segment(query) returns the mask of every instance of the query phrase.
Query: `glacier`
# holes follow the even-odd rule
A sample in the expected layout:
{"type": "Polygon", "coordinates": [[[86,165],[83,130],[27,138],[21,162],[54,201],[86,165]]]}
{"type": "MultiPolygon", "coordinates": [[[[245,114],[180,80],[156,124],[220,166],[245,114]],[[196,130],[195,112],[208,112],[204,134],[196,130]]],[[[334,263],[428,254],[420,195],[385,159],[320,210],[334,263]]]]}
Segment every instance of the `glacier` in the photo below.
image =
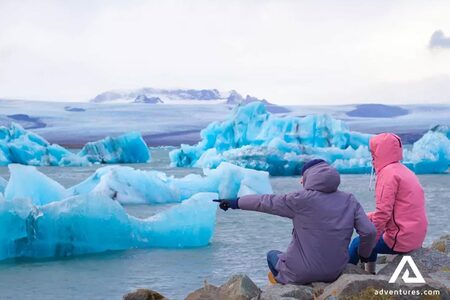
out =
{"type": "Polygon", "coordinates": [[[140,219],[129,215],[119,203],[104,195],[92,193],[90,194],[70,197],[60,201],[38,206],[23,198],[17,198],[12,201],[0,200],[0,260],[21,257],[61,257],[100,252],[111,250],[121,250],[133,248],[150,248],[154,247],[173,248],[201,247],[206,245],[210,242],[214,232],[216,217],[217,205],[210,200],[217,198],[217,194],[211,193],[197,193],[189,199],[164,211],[145,219],[140,219]]]}
{"type": "MultiPolygon", "coordinates": [[[[201,131],[201,141],[195,145],[182,144],[179,148],[170,152],[171,165],[175,167],[189,167],[214,168],[223,162],[229,162],[239,166],[259,170],[268,171],[271,175],[280,176],[298,175],[305,161],[315,158],[321,158],[327,161],[337,168],[341,173],[369,173],[371,169],[371,157],[368,147],[369,140],[372,135],[351,131],[343,121],[334,119],[328,115],[310,115],[303,117],[279,117],[267,111],[264,104],[255,102],[242,106],[238,106],[227,120],[222,122],[213,122],[201,131]]],[[[447,128],[442,126],[431,130],[413,145],[412,149],[404,149],[404,163],[417,173],[439,173],[446,172],[450,163],[449,149],[448,145],[449,139],[443,132],[447,128]]]]}
{"type": "Polygon", "coordinates": [[[34,205],[41,205],[62,200],[70,196],[86,195],[92,193],[104,195],[123,204],[148,204],[179,203],[201,192],[210,192],[218,194],[220,198],[233,198],[249,194],[272,194],[272,190],[268,173],[244,168],[224,162],[215,169],[203,169],[204,175],[192,174],[179,178],[157,171],[145,171],[125,166],[109,166],[98,168],[96,172],[80,183],[67,189],[52,179],[40,172],[33,166],[25,166],[17,164],[10,164],[9,168],[11,176],[5,188],[5,198],[8,202],[18,198],[30,199],[34,205]]]}
{"type": "Polygon", "coordinates": [[[0,166],[16,163],[27,165],[44,166],[86,166],[95,163],[138,163],[147,162],[151,159],[149,150],[141,135],[136,132],[132,132],[116,137],[108,137],[99,141],[88,143],[84,147],[79,153],[74,153],[56,144],[51,144],[39,135],[27,130],[15,123],[11,123],[9,127],[0,126],[0,166]]]}

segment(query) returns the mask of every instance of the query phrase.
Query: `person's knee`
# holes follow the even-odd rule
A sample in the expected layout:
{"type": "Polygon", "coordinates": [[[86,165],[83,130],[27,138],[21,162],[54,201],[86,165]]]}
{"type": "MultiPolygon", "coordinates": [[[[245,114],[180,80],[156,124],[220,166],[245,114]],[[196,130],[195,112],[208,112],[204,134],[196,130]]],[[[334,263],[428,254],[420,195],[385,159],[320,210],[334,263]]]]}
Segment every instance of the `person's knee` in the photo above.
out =
{"type": "Polygon", "coordinates": [[[267,252],[267,258],[272,257],[276,254],[277,254],[277,251],[275,250],[271,250],[267,252]]]}

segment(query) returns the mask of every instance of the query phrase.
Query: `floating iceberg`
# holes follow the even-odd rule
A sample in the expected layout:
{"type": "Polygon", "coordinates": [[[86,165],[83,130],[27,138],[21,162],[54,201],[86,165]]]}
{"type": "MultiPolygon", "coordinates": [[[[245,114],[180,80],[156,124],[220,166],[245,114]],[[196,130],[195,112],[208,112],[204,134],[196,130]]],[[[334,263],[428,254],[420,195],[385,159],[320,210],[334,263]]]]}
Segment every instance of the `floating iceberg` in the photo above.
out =
{"type": "MultiPolygon", "coordinates": [[[[351,131],[342,121],[334,119],[327,115],[311,115],[304,117],[290,117],[282,118],[268,113],[262,103],[251,103],[245,106],[238,107],[229,119],[223,122],[214,122],[207,126],[201,133],[202,140],[196,145],[183,145],[179,148],[170,152],[171,165],[179,167],[191,167],[214,168],[224,161],[248,168],[267,171],[272,175],[298,175],[305,161],[315,158],[322,158],[332,164],[342,173],[369,173],[371,168],[371,157],[368,147],[368,143],[371,135],[351,131]]],[[[413,146],[412,150],[405,150],[405,164],[418,173],[435,173],[446,172],[450,162],[449,156],[448,137],[441,132],[449,128],[441,127],[427,134],[413,146]]]]}
{"type": "Polygon", "coordinates": [[[41,206],[34,205],[28,200],[18,198],[12,201],[0,200],[0,259],[20,257],[56,257],[134,248],[164,247],[171,248],[198,247],[208,245],[214,233],[217,205],[210,200],[217,198],[217,194],[211,193],[199,193],[184,202],[169,209],[146,219],[139,219],[128,215],[123,207],[117,202],[105,196],[93,193],[85,195],[73,197],[41,206]]]}
{"type": "Polygon", "coordinates": [[[146,144],[139,133],[133,132],[117,137],[108,137],[100,141],[89,143],[77,154],[74,153],[56,144],[51,144],[38,135],[24,129],[18,124],[12,123],[10,127],[0,127],[0,165],[7,165],[11,163],[18,163],[26,165],[33,165],[38,166],[42,165],[59,166],[80,166],[89,165],[92,163],[135,163],[146,162],[150,160],[150,154],[146,144]]]}
{"type": "Polygon", "coordinates": [[[204,170],[204,176],[191,174],[182,178],[168,176],[162,172],[137,170],[129,167],[113,166],[99,168],[94,174],[80,184],[67,189],[38,171],[36,167],[13,164],[9,165],[11,175],[5,189],[5,199],[0,192],[0,260],[17,257],[55,257],[133,248],[165,247],[172,248],[198,247],[207,245],[213,236],[215,225],[217,204],[210,200],[220,198],[232,198],[249,194],[262,193],[272,193],[268,172],[245,169],[228,163],[222,163],[214,170],[204,170]],[[145,219],[140,219],[127,214],[120,203],[169,203],[181,202],[162,212],[145,219]]]}
{"type": "Polygon", "coordinates": [[[66,198],[69,195],[65,188],[57,182],[38,171],[35,167],[16,164],[11,164],[8,166],[10,173],[10,179],[4,190],[4,196],[7,201],[11,201],[18,198],[31,199],[34,205],[43,205],[66,198]]]}
{"type": "Polygon", "coordinates": [[[44,139],[38,135],[24,129],[19,124],[12,123],[10,128],[0,127],[0,165],[7,165],[10,163],[17,163],[29,165],[57,165],[61,162],[71,161],[78,164],[82,164],[81,159],[71,152],[57,145],[51,145],[44,139]]]}
{"type": "Polygon", "coordinates": [[[83,148],[78,155],[81,157],[85,158],[92,163],[144,163],[150,161],[150,153],[147,146],[140,133],[134,132],[130,132],[130,133],[116,137],[107,137],[99,141],[87,143],[83,148]]]}
{"type": "Polygon", "coordinates": [[[204,169],[205,176],[191,174],[181,178],[176,178],[157,171],[144,171],[122,166],[111,166],[100,168],[91,176],[79,184],[69,189],[70,193],[74,195],[85,194],[92,192],[104,194],[122,203],[161,203],[180,202],[199,192],[210,192],[217,193],[222,198],[231,198],[251,194],[266,194],[273,193],[269,179],[268,173],[252,170],[242,168],[229,163],[223,163],[213,170],[204,169]]]}
{"type": "Polygon", "coordinates": [[[222,198],[233,198],[250,194],[271,194],[272,190],[268,173],[239,167],[225,162],[212,170],[204,169],[204,176],[193,174],[180,178],[176,178],[157,171],[144,171],[124,166],[108,166],[100,168],[92,175],[82,182],[70,188],[66,189],[55,181],[41,173],[35,167],[15,164],[9,165],[11,177],[5,188],[5,200],[10,201],[20,198],[30,199],[34,205],[43,205],[51,202],[60,201],[70,196],[85,195],[92,193],[104,195],[123,204],[156,203],[177,203],[185,200],[198,193],[205,192],[217,193],[222,198]]]}
{"type": "Polygon", "coordinates": [[[2,195],[3,194],[7,184],[7,182],[4,178],[0,176],[0,195],[2,195]]]}
{"type": "MultiPolygon", "coordinates": [[[[298,117],[281,118],[267,112],[263,104],[254,102],[237,108],[229,119],[223,122],[213,122],[201,132],[202,140],[196,146],[182,145],[180,149],[174,150],[169,154],[173,166],[215,167],[223,161],[227,161],[244,167],[267,171],[274,175],[294,175],[299,174],[304,161],[314,157],[322,157],[331,162],[338,160],[348,160],[355,157],[355,153],[363,157],[370,157],[367,147],[370,135],[350,131],[346,124],[327,115],[310,115],[302,118],[298,117]]],[[[360,168],[370,170],[370,166],[363,164],[360,168]]]]}
{"type": "Polygon", "coordinates": [[[405,150],[404,155],[405,164],[414,171],[419,174],[439,173],[443,173],[447,171],[450,164],[450,140],[443,132],[430,130],[423,137],[413,144],[412,150],[405,150]]]}

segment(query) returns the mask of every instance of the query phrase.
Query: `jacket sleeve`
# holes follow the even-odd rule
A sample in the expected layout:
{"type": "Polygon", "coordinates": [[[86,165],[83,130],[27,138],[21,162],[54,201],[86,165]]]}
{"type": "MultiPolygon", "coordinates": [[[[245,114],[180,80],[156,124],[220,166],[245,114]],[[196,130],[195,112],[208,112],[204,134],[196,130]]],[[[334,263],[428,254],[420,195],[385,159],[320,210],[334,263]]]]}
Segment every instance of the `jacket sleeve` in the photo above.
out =
{"type": "Polygon", "coordinates": [[[356,201],[357,205],[355,213],[355,217],[354,226],[359,236],[360,236],[359,255],[365,258],[369,257],[372,251],[375,246],[377,240],[376,237],[376,229],[373,223],[368,218],[359,202],[356,201]]]}
{"type": "Polygon", "coordinates": [[[293,202],[294,194],[277,195],[273,194],[267,194],[263,195],[251,195],[240,197],[238,201],[238,205],[240,209],[247,210],[257,211],[280,216],[289,218],[293,219],[295,214],[293,202]]]}
{"type": "Polygon", "coordinates": [[[393,215],[393,210],[397,192],[398,188],[398,182],[393,174],[387,174],[379,178],[380,182],[377,182],[376,195],[376,208],[371,217],[371,219],[375,226],[377,231],[377,240],[379,239],[385,230],[387,223],[392,219],[393,215]]]}

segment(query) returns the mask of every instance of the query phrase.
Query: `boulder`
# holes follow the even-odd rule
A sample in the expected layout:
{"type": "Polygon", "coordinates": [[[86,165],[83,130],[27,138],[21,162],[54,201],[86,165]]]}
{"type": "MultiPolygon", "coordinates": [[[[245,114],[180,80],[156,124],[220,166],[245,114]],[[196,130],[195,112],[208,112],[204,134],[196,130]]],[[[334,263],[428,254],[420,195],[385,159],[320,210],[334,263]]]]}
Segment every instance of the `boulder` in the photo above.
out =
{"type": "MultiPolygon", "coordinates": [[[[411,252],[405,255],[411,256],[418,268],[421,273],[424,277],[431,273],[445,271],[450,271],[450,257],[446,255],[442,252],[436,250],[432,248],[421,248],[411,252]]],[[[394,272],[404,255],[397,255],[394,259],[378,272],[379,275],[391,276],[394,272]]]]}
{"type": "Polygon", "coordinates": [[[439,290],[440,296],[427,298],[425,299],[449,299],[450,295],[449,290],[444,286],[428,278],[427,279],[425,284],[409,284],[389,283],[389,276],[371,275],[343,274],[338,280],[326,287],[323,293],[316,299],[321,300],[366,300],[376,299],[403,300],[416,299],[415,295],[419,295],[425,291],[435,291],[439,290]]]}
{"type": "Polygon", "coordinates": [[[187,296],[185,300],[249,300],[258,296],[262,292],[251,279],[246,275],[234,275],[224,284],[222,286],[218,287],[211,285],[206,282],[204,287],[195,291],[187,296]]]}
{"type": "Polygon", "coordinates": [[[258,296],[262,292],[251,279],[246,275],[233,275],[229,281],[222,285],[219,289],[219,294],[221,299],[238,300],[244,300],[251,299],[258,296]]]}
{"type": "Polygon", "coordinates": [[[444,253],[448,256],[450,256],[450,234],[449,234],[441,236],[438,240],[437,240],[433,242],[431,248],[440,252],[444,253]]]}
{"type": "Polygon", "coordinates": [[[123,296],[123,300],[168,300],[168,299],[159,293],[155,291],[148,289],[138,289],[136,290],[131,292],[123,296]]]}
{"type": "Polygon", "coordinates": [[[392,255],[386,254],[388,255],[378,255],[377,262],[375,263],[383,265],[389,263],[393,261],[397,255],[392,255]]]}
{"type": "Polygon", "coordinates": [[[260,300],[278,300],[276,299],[291,300],[298,299],[311,300],[315,299],[315,292],[313,287],[304,285],[296,285],[288,284],[286,285],[276,284],[267,286],[259,296],[259,298],[253,298],[260,300]]]}
{"type": "Polygon", "coordinates": [[[199,289],[189,294],[188,295],[185,299],[188,300],[215,300],[219,299],[219,288],[213,285],[208,284],[205,280],[204,287],[199,289]]]}
{"type": "Polygon", "coordinates": [[[355,274],[370,275],[370,273],[366,271],[358,265],[348,264],[342,273],[343,274],[355,274]]]}

